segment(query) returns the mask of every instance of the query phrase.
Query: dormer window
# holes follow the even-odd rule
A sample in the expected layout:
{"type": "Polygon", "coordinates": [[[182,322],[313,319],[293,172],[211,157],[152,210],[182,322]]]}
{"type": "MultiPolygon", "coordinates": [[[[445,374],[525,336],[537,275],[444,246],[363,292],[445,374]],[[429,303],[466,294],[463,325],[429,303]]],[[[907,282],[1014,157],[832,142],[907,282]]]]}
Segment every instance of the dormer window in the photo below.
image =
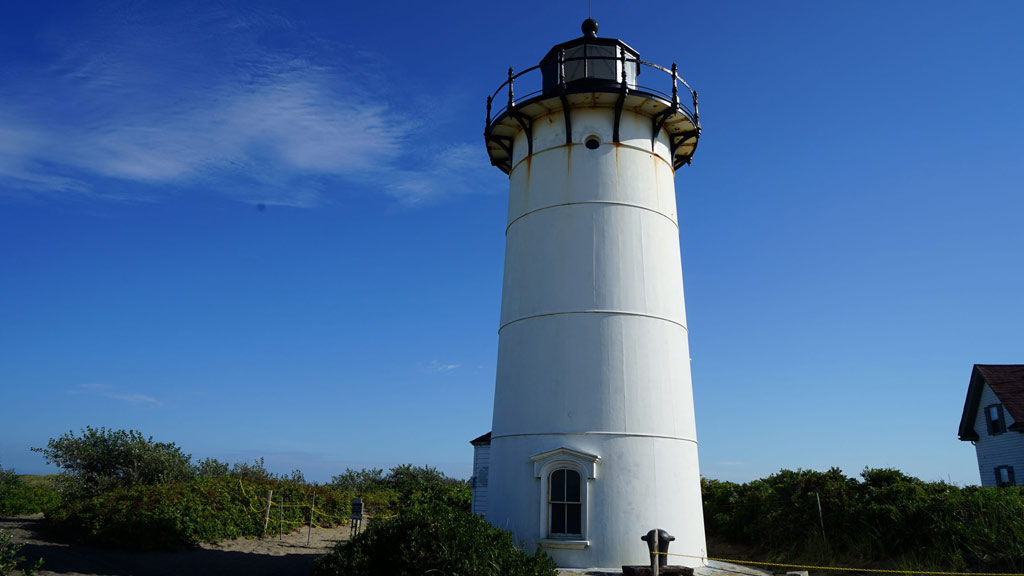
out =
{"type": "Polygon", "coordinates": [[[1003,408],[1002,404],[994,404],[986,407],[985,412],[987,428],[989,435],[998,435],[1006,432],[1006,424],[1003,412],[1003,408]]]}

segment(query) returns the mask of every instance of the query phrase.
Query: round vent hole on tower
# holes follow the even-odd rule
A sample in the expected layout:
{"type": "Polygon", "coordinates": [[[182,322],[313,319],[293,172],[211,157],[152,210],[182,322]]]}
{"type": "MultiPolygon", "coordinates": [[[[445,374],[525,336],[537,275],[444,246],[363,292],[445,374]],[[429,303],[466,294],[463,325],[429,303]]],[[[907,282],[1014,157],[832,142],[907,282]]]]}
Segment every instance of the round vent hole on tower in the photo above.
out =
{"type": "Polygon", "coordinates": [[[601,144],[600,139],[596,136],[591,136],[585,137],[584,143],[587,149],[594,150],[598,148],[601,144]]]}

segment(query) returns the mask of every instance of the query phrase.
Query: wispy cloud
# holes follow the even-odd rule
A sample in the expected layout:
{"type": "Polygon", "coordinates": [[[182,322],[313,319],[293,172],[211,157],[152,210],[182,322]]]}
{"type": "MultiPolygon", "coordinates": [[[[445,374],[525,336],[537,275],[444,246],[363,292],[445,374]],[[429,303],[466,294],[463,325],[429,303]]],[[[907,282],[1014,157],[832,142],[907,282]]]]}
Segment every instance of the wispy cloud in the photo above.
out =
{"type": "Polygon", "coordinates": [[[479,191],[480,183],[490,181],[482,172],[481,167],[485,167],[491,171],[496,172],[489,164],[481,146],[466,143],[447,147],[437,152],[428,165],[418,170],[400,170],[392,173],[385,189],[388,194],[398,199],[405,205],[414,206],[431,202],[439,198],[457,196],[479,191]],[[475,174],[476,178],[468,177],[475,174]]]}
{"type": "Polygon", "coordinates": [[[164,404],[154,397],[144,394],[118,391],[111,386],[106,384],[96,383],[86,383],[84,384],[79,384],[69,391],[72,394],[82,394],[119,401],[139,406],[161,406],[164,404]]]}
{"type": "Polygon", "coordinates": [[[321,201],[326,191],[345,182],[380,190],[410,207],[478,189],[468,184],[471,169],[488,166],[472,153],[481,147],[463,143],[432,151],[412,144],[425,128],[400,106],[388,100],[385,81],[364,66],[377,58],[366,54],[339,58],[339,48],[316,40],[279,18],[239,9],[236,15],[198,4],[180,8],[145,6],[129,17],[105,15],[55,32],[63,35],[59,57],[44,63],[21,62],[0,81],[0,187],[29,193],[66,194],[148,202],[175,188],[209,190],[267,204],[309,206],[321,201]],[[277,38],[271,49],[261,39],[268,36],[277,38]],[[419,159],[407,151],[419,150],[419,159]]]}
{"type": "Polygon", "coordinates": [[[436,360],[433,360],[429,363],[424,365],[420,364],[420,371],[429,374],[451,374],[462,366],[459,364],[452,364],[442,363],[436,360]]]}
{"type": "Polygon", "coordinates": [[[159,406],[163,403],[153,397],[142,394],[123,394],[112,393],[103,395],[107,398],[139,405],[148,405],[159,406]]]}

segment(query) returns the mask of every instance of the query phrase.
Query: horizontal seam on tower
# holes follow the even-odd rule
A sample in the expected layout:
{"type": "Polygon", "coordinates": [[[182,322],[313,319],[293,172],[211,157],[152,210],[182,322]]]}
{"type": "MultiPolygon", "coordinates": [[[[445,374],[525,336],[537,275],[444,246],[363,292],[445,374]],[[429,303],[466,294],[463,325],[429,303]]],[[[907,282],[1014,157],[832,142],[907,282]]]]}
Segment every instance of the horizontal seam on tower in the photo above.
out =
{"type": "Polygon", "coordinates": [[[500,326],[498,332],[499,334],[509,325],[526,320],[550,316],[584,314],[596,314],[619,315],[634,316],[655,319],[674,324],[680,327],[688,334],[688,330],[686,326],[674,320],[665,317],[635,312],[607,310],[585,310],[581,311],[575,311],[557,312],[538,314],[522,317],[508,322],[500,326]]]}
{"type": "MultiPolygon", "coordinates": [[[[577,146],[581,143],[575,143],[571,144],[563,144],[547,148],[534,152],[532,155],[528,154],[524,156],[510,168],[509,173],[513,171],[528,158],[533,157],[559,149],[571,146],[577,146]]],[[[623,143],[619,143],[619,147],[627,148],[649,154],[653,156],[669,167],[675,172],[674,165],[659,154],[641,147],[623,143]]]]}
{"type": "Polygon", "coordinates": [[[507,225],[505,233],[507,235],[512,225],[529,215],[546,210],[561,207],[590,204],[599,204],[630,207],[651,212],[661,216],[671,222],[678,232],[679,228],[678,222],[675,221],[667,215],[657,210],[647,207],[641,205],[623,202],[605,201],[586,201],[582,202],[571,202],[551,205],[536,209],[522,214],[507,225]]]}
{"type": "Polygon", "coordinates": [[[530,433],[520,433],[496,435],[492,435],[491,440],[502,438],[539,436],[569,436],[596,435],[634,437],[656,438],[690,442],[694,444],[698,443],[696,439],[665,435],[621,432],[595,431],[588,431],[584,432],[552,432],[530,433]]]}

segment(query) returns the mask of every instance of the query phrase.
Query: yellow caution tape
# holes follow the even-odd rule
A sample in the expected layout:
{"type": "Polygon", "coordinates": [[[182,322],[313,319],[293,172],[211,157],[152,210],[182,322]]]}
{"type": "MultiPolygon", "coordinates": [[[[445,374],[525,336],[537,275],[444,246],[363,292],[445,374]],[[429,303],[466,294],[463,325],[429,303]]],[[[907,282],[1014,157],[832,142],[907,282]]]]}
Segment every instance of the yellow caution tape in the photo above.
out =
{"type": "Polygon", "coordinates": [[[315,513],[319,516],[323,516],[334,519],[345,520],[351,519],[343,515],[335,515],[326,513],[319,509],[317,509],[315,513]]]}
{"type": "Polygon", "coordinates": [[[889,574],[913,574],[929,576],[1024,576],[1024,574],[1008,573],[973,572],[935,571],[878,569],[820,566],[750,561],[679,554],[659,552],[654,552],[654,554],[685,557],[739,564],[762,566],[816,570],[889,574]]]}

